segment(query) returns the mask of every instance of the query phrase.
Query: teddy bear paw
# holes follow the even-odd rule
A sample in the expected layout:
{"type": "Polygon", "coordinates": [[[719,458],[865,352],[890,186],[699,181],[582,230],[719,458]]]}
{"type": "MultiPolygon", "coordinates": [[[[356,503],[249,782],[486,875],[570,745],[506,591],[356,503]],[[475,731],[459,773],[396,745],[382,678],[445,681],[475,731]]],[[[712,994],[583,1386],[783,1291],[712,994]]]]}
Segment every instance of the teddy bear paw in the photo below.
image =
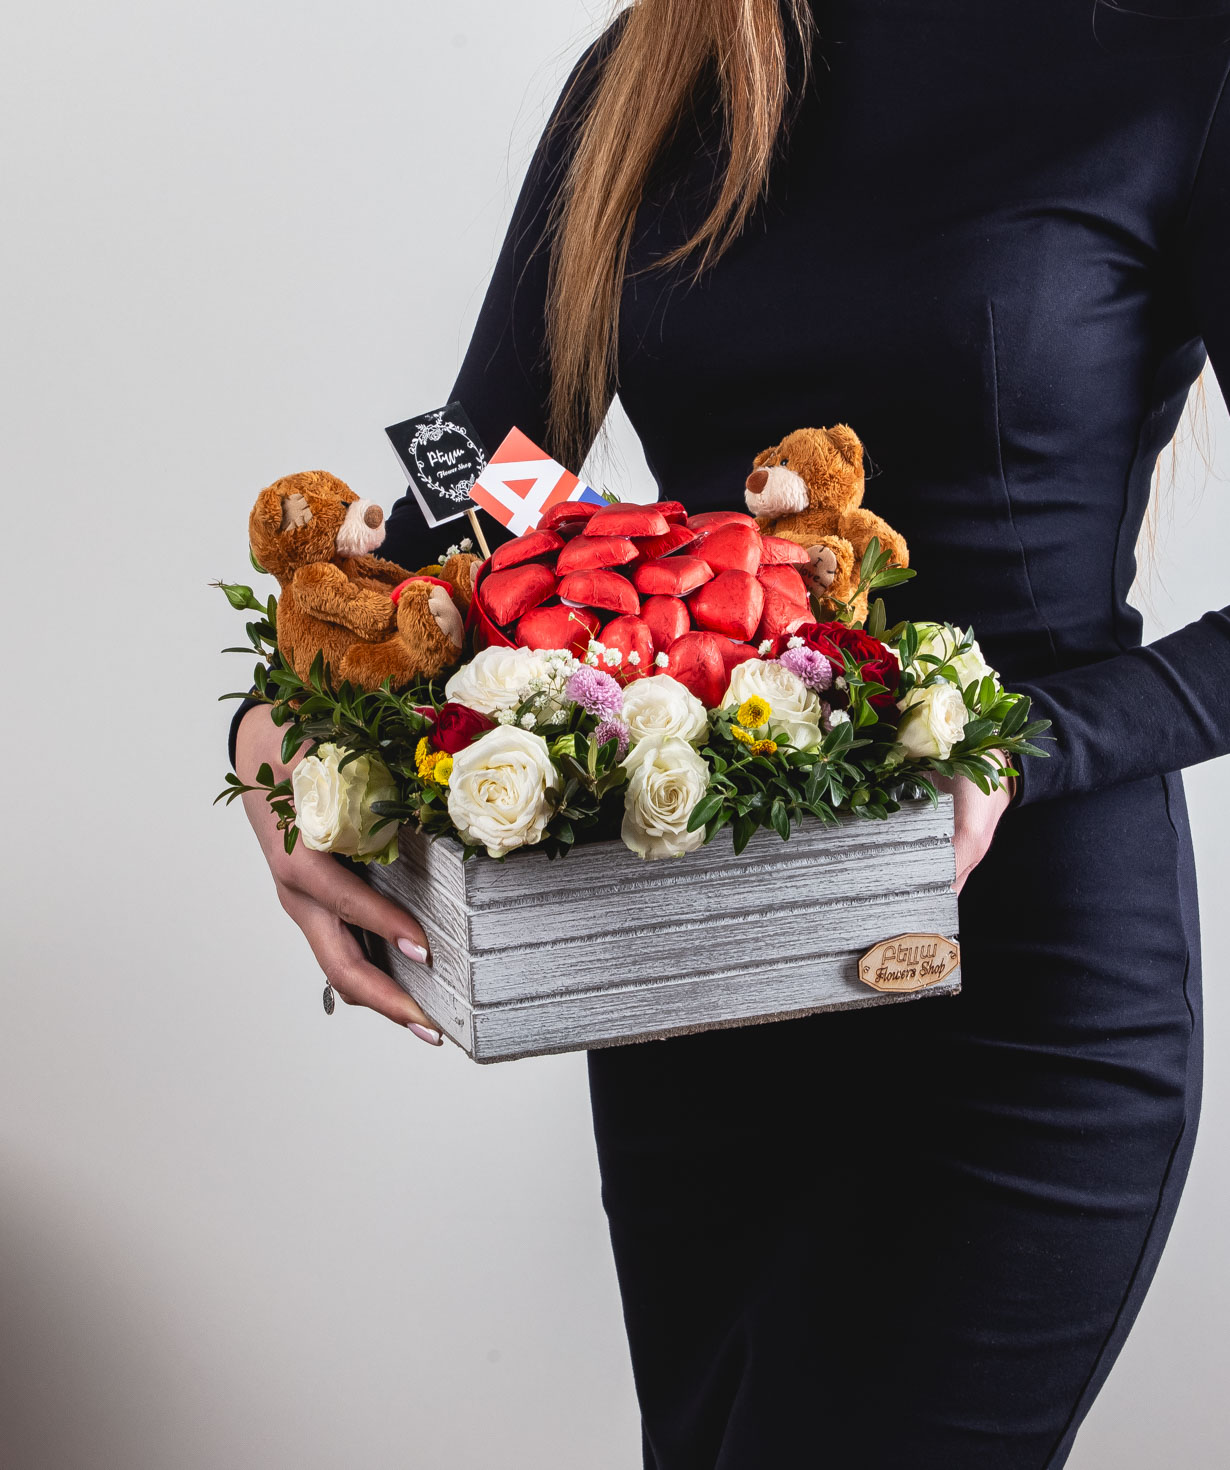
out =
{"type": "Polygon", "coordinates": [[[432,586],[427,601],[428,609],[443,635],[460,650],[464,641],[464,624],[460,613],[450,594],[444,587],[432,586]]]}
{"type": "Polygon", "coordinates": [[[838,559],[832,548],[828,546],[808,547],[810,566],[809,579],[813,590],[819,595],[828,591],[836,577],[838,569],[838,559]]]}

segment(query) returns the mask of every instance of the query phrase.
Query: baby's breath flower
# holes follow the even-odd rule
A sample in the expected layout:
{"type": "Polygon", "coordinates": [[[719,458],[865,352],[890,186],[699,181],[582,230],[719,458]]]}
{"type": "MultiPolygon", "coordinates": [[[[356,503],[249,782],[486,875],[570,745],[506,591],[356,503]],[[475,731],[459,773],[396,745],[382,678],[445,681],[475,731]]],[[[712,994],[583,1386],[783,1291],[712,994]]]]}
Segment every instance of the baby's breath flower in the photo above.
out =
{"type": "Polygon", "coordinates": [[[654,658],[654,665],[659,668],[664,668],[668,666],[669,662],[669,656],[664,652],[658,652],[654,658]]]}
{"type": "Polygon", "coordinates": [[[532,712],[528,712],[521,716],[519,723],[523,729],[533,729],[535,722],[535,717],[532,712]]]}
{"type": "Polygon", "coordinates": [[[639,666],[641,659],[639,652],[632,650],[627,654],[627,662],[634,667],[639,666]]]}
{"type": "Polygon", "coordinates": [[[763,657],[768,655],[771,651],[773,646],[773,640],[769,639],[765,639],[758,645],[758,654],[763,657]]]}
{"type": "Polygon", "coordinates": [[[787,647],[791,649],[802,647],[805,640],[800,636],[796,634],[791,636],[788,642],[787,647]]]}
{"type": "Polygon", "coordinates": [[[830,728],[849,722],[850,718],[849,714],[844,710],[832,710],[828,716],[827,722],[830,728]]]}
{"type": "Polygon", "coordinates": [[[622,651],[619,648],[609,647],[604,649],[602,656],[602,661],[610,667],[617,667],[622,663],[623,659],[622,651]]]}

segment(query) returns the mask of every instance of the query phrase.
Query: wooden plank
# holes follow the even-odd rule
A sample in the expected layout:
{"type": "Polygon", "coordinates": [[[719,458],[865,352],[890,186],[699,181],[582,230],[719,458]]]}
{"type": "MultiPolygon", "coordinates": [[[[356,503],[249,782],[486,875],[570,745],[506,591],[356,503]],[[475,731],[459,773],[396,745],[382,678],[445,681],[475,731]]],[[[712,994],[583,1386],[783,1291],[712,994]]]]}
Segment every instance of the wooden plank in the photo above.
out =
{"type": "Polygon", "coordinates": [[[753,975],[745,968],[492,1006],[470,1007],[424,967],[414,965],[377,938],[369,945],[374,961],[383,964],[440,1028],[479,1063],[618,1044],[834,1010],[843,1010],[960,993],[960,968],[930,990],[898,996],[876,994],[857,980],[858,951],[808,956],[774,966],[771,972],[753,975]]]}
{"type": "Polygon", "coordinates": [[[474,1038],[472,1022],[472,1009],[467,1001],[442,980],[437,967],[416,965],[378,936],[368,935],[366,941],[367,951],[373,963],[384,969],[419,1005],[440,1030],[469,1054],[474,1056],[474,1038]]]}
{"type": "Polygon", "coordinates": [[[820,910],[797,904],[773,911],[685,914],[655,926],[632,923],[618,933],[525,944],[516,949],[472,954],[472,1000],[478,1006],[659,980],[662,976],[689,976],[724,969],[771,967],[784,960],[828,952],[864,952],[882,940],[911,931],[956,934],[958,923],[956,897],[946,884],[932,888],[838,901],[820,910]]]}
{"type": "Polygon", "coordinates": [[[935,808],[927,801],[907,802],[898,813],[883,822],[841,814],[837,824],[828,827],[816,821],[795,830],[787,844],[771,831],[758,830],[740,858],[734,857],[729,831],[721,833],[714,841],[681,859],[644,862],[616,841],[576,846],[564,860],[553,863],[541,852],[524,851],[499,864],[478,859],[462,866],[458,848],[449,849],[449,857],[455,857],[466,887],[466,901],[470,910],[540,900],[544,894],[562,895],[614,885],[632,888],[657,885],[686,870],[693,882],[714,871],[754,870],[761,861],[777,859],[784,850],[836,862],[855,850],[916,841],[950,842],[953,828],[952,799],[944,795],[935,808]]]}
{"type": "Polygon", "coordinates": [[[780,839],[772,860],[763,857],[755,867],[739,864],[698,875],[689,873],[686,859],[653,883],[572,890],[560,895],[544,895],[532,904],[474,910],[469,916],[469,945],[477,963],[488,952],[521,949],[529,939],[538,947],[565,942],[576,935],[625,937],[632,931],[639,935],[683,919],[697,923],[741,917],[756,928],[772,928],[779,916],[801,908],[821,931],[841,918],[831,912],[859,898],[947,887],[956,875],[952,844],[897,844],[855,849],[842,860],[791,855],[780,839]]]}
{"type": "Polygon", "coordinates": [[[773,973],[753,981],[745,970],[675,979],[657,983],[473,1010],[474,1056],[477,1061],[509,1060],[522,1056],[589,1048],[819,1012],[957,994],[960,989],[960,969],[932,990],[894,997],[877,994],[857,982],[857,954],[810,958],[776,967],[773,973]]]}

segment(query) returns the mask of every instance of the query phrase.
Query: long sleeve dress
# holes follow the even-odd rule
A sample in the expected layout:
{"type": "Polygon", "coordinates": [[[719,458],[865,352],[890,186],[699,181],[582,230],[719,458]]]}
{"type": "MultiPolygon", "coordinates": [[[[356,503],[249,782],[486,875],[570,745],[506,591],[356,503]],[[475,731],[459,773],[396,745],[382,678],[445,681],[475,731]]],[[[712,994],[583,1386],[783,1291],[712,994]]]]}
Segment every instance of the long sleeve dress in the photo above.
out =
{"type": "MultiPolygon", "coordinates": [[[[1022,791],[960,900],[965,989],[958,999],[824,1016],[590,1053],[590,1083],[602,1180],[643,1422],[644,1465],[653,1469],[1034,1470],[1060,1465],[1137,1312],[1172,1220],[1194,1139],[1199,1097],[1200,977],[1196,885],[1179,768],[1230,752],[1230,608],[1142,648],[1140,616],[1126,602],[1153,467],[1207,358],[1230,381],[1230,0],[1144,0],[1130,9],[1078,0],[818,0],[815,65],[762,208],[730,252],[702,280],[647,269],[702,215],[718,162],[703,99],[656,171],[637,226],[618,339],[619,394],[662,492],[696,510],[736,506],[754,454],[797,426],[851,423],[874,465],[865,502],[908,537],[917,580],[890,594],[890,614],[974,623],[988,659],[1054,723],[1054,756],[1027,762],[1022,791]]],[[[544,223],[568,150],[572,120],[618,29],[587,54],[530,170],[455,390],[490,444],[515,424],[540,442],[546,432],[544,223]]],[[[393,513],[385,554],[413,566],[425,553],[409,506],[393,513]]]]}

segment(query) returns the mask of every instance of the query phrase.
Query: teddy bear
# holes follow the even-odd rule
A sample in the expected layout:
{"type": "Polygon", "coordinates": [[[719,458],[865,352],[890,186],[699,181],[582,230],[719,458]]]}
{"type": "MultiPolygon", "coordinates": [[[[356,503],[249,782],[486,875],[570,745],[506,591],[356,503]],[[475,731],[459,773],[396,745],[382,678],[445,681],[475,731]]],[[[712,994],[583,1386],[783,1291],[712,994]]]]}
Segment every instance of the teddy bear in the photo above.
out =
{"type": "Polygon", "coordinates": [[[904,538],[878,516],[862,507],[864,488],[863,446],[857,434],[846,424],[838,424],[830,428],[800,428],[757,456],[745,490],[745,502],[764,532],[801,544],[810,554],[810,570],[801,567],[812,591],[823,603],[852,602],[857,622],[867,619],[868,593],[855,598],[860,562],[872,538],[878,538],[881,549],[890,551],[893,566],[908,567],[908,548],[904,538]]]}
{"type": "Polygon", "coordinates": [[[328,472],[315,471],[288,475],[260,491],[249,518],[249,534],[253,557],[281,585],[277,620],[279,651],[299,676],[306,679],[316,655],[321,652],[335,682],[347,681],[372,691],[390,678],[395,689],[438,674],[458,660],[464,642],[464,618],[472,596],[472,574],[479,557],[455,553],[435,574],[413,573],[372,554],[385,541],[384,511],[328,472]]]}

